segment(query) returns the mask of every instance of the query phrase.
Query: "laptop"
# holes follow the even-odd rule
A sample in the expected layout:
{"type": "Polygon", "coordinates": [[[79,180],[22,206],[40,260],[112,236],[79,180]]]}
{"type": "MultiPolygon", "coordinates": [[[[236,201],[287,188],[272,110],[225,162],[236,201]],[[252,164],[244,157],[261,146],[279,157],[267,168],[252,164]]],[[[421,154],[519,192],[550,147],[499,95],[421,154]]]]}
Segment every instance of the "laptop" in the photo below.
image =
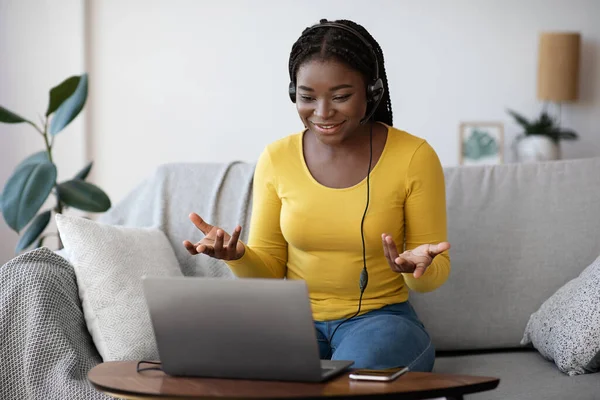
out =
{"type": "Polygon", "coordinates": [[[322,382],[342,373],[352,365],[354,361],[321,360],[306,284],[303,280],[292,280],[245,278],[232,279],[197,277],[152,277],[144,276],[143,289],[153,327],[163,371],[168,375],[218,378],[310,382],[322,382]]]}

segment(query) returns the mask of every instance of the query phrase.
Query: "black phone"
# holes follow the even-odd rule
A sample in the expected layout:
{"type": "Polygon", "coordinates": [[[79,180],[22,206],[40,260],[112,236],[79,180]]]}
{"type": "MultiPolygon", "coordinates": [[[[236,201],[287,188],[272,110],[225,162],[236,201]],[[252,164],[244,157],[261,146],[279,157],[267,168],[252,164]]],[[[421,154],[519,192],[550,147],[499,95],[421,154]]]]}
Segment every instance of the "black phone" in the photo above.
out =
{"type": "Polygon", "coordinates": [[[352,370],[349,375],[349,379],[360,380],[379,381],[386,382],[392,381],[396,379],[407,372],[408,372],[408,367],[401,367],[386,369],[360,369],[352,370]]]}

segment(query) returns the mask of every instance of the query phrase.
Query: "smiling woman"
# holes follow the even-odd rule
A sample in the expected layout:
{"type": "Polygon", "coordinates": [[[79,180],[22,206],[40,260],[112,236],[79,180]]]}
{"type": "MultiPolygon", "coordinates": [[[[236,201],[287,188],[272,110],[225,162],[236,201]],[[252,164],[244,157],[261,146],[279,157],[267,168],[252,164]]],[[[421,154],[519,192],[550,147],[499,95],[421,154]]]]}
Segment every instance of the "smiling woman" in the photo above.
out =
{"type": "Polygon", "coordinates": [[[259,159],[255,170],[252,215],[248,244],[240,241],[240,225],[230,235],[192,212],[190,219],[205,236],[198,243],[185,240],[184,245],[192,255],[203,254],[224,260],[237,276],[299,279],[307,282],[321,358],[353,360],[357,368],[379,369],[406,366],[411,370],[431,371],[436,353],[427,332],[408,301],[409,289],[421,292],[434,290],[445,282],[450,272],[446,226],[445,186],[442,168],[436,153],[425,140],[393,127],[391,103],[382,50],[376,41],[362,26],[347,20],[323,21],[307,28],[292,46],[289,62],[290,83],[289,93],[305,129],[268,145],[259,159]]]}
{"type": "Polygon", "coordinates": [[[337,139],[338,143],[348,139],[357,128],[366,111],[365,81],[361,74],[342,63],[334,61],[321,61],[315,60],[303,64],[297,75],[298,79],[297,110],[305,126],[310,128],[316,135],[330,135],[338,132],[337,139]],[[331,82],[347,82],[332,86],[331,82]],[[351,123],[345,125],[346,121],[351,123]]]}

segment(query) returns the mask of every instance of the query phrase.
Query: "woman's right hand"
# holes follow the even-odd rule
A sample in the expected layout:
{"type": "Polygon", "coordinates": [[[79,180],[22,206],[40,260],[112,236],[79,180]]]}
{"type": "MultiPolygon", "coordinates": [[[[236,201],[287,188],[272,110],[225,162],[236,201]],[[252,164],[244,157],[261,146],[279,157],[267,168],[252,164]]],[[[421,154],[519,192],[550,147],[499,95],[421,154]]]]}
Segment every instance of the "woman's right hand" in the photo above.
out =
{"type": "Polygon", "coordinates": [[[245,246],[239,239],[241,228],[238,224],[231,236],[222,229],[206,223],[197,213],[192,213],[188,216],[194,224],[205,236],[202,240],[194,244],[188,240],[184,240],[183,244],[190,254],[194,255],[201,254],[205,254],[216,259],[229,260],[236,260],[242,257],[245,252],[245,246]]]}

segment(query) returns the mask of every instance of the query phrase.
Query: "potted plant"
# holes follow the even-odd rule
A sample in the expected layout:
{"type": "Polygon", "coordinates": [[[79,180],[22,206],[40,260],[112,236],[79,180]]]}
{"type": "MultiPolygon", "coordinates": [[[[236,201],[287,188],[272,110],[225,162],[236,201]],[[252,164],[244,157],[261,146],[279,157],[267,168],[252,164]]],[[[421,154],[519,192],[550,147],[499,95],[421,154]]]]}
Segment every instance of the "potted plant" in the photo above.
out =
{"type": "MultiPolygon", "coordinates": [[[[111,207],[110,198],[98,187],[85,181],[92,167],[92,161],[71,179],[57,183],[57,171],[52,152],[55,138],[66,126],[74,120],[84,107],[88,92],[88,78],[86,73],[80,76],[72,76],[50,90],[48,107],[40,126],[0,106],[0,123],[26,123],[33,127],[42,138],[45,149],[29,156],[18,165],[6,183],[0,196],[0,210],[8,226],[19,235],[24,229],[16,248],[16,254],[26,249],[35,243],[35,247],[41,247],[45,238],[53,234],[43,234],[49,223],[53,212],[61,213],[68,207],[90,212],[104,212],[111,207]],[[40,211],[52,193],[55,197],[55,206],[49,209],[40,211]]],[[[63,248],[58,233],[58,248],[63,248]]]]}
{"type": "Polygon", "coordinates": [[[550,116],[546,111],[542,111],[539,118],[531,121],[526,118],[522,115],[512,110],[507,110],[508,112],[522,128],[523,132],[517,136],[515,140],[517,157],[520,162],[530,162],[556,160],[560,158],[560,149],[559,145],[561,140],[575,140],[579,136],[573,131],[560,127],[557,121],[550,116]]]}

